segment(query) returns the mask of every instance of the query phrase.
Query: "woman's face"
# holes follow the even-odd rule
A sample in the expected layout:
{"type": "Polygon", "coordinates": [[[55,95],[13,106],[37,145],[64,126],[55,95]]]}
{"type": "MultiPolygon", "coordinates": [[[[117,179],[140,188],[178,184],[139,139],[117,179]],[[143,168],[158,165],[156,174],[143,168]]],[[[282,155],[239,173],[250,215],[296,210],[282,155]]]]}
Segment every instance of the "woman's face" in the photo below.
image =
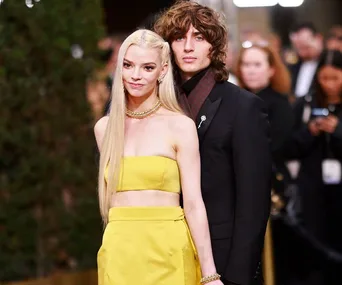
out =
{"type": "Polygon", "coordinates": [[[318,80],[325,94],[329,97],[335,97],[340,95],[342,91],[342,70],[331,66],[325,66],[320,69],[320,70],[318,74],[318,80]]]}
{"type": "Polygon", "coordinates": [[[270,66],[266,52],[258,48],[252,48],[247,49],[243,52],[241,64],[240,69],[243,83],[245,84],[247,88],[254,92],[257,92],[266,87],[270,84],[270,80],[274,73],[274,69],[270,66]]]}
{"type": "Polygon", "coordinates": [[[153,48],[147,48],[136,45],[131,45],[127,50],[124,58],[122,74],[124,86],[126,90],[130,96],[139,97],[149,96],[155,92],[157,88],[157,80],[165,75],[167,69],[167,65],[162,65],[162,62],[159,49],[153,48]]]}

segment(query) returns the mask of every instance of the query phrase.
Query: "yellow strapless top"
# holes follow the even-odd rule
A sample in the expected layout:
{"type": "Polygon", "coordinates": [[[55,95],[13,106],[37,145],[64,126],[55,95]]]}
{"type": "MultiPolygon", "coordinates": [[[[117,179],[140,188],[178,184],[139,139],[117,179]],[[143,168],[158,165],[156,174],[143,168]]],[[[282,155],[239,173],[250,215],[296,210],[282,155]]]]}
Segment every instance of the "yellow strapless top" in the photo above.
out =
{"type": "MultiPolygon", "coordinates": [[[[158,190],[177,193],[180,193],[180,176],[177,162],[173,159],[161,156],[127,156],[123,157],[118,187],[117,192],[133,190],[158,190]]],[[[108,168],[105,169],[105,180],[108,181],[108,168]]]]}

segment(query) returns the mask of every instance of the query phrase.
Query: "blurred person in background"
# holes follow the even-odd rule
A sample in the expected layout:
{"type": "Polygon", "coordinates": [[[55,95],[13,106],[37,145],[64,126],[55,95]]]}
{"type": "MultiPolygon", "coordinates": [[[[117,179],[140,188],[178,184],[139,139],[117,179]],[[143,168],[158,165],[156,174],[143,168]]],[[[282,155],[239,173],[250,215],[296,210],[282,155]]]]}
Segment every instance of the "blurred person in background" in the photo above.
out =
{"type": "Polygon", "coordinates": [[[330,30],[326,40],[326,49],[331,50],[337,50],[341,52],[342,52],[342,26],[340,25],[335,25],[337,26],[333,26],[330,30]]]}
{"type": "Polygon", "coordinates": [[[324,45],[323,40],[323,36],[320,34],[312,23],[302,23],[293,27],[289,35],[291,43],[298,57],[297,63],[289,65],[289,69],[291,73],[292,79],[292,93],[297,97],[301,97],[309,93],[312,87],[312,85],[319,61],[321,55],[323,50],[324,45]]]}
{"type": "Polygon", "coordinates": [[[95,125],[94,130],[100,154],[100,162],[98,184],[100,210],[105,226],[103,241],[98,253],[98,285],[128,284],[151,285],[161,284],[168,285],[195,285],[202,284],[223,285],[217,273],[213,258],[207,216],[201,193],[199,145],[195,123],[184,115],[177,102],[172,71],[170,46],[157,34],[149,30],[139,29],[130,35],[121,45],[112,91],[112,102],[109,116],[102,117],[95,125]],[[180,193],[182,193],[184,209],[180,205],[180,193]]]}
{"type": "MultiPolygon", "coordinates": [[[[340,51],[329,51],[323,55],[319,66],[312,93],[298,99],[294,106],[295,120],[295,130],[291,140],[286,148],[286,154],[289,159],[297,159],[300,163],[300,169],[298,174],[297,183],[300,196],[302,225],[314,239],[340,253],[340,262],[342,255],[342,236],[340,228],[342,221],[342,211],[341,207],[342,195],[341,167],[342,159],[342,56],[340,51]]],[[[342,263],[327,263],[327,257],[331,252],[318,250],[317,246],[302,238],[298,238],[295,245],[288,254],[293,257],[291,265],[292,269],[289,275],[293,278],[288,284],[302,284],[319,285],[342,284],[341,272],[342,263]]]]}
{"type": "Polygon", "coordinates": [[[95,72],[91,77],[87,79],[86,88],[86,97],[91,109],[93,117],[94,125],[96,121],[102,117],[104,112],[104,109],[110,97],[110,92],[108,89],[106,82],[106,77],[100,72],[95,72]]]}
{"type": "Polygon", "coordinates": [[[283,176],[287,177],[284,156],[283,154],[284,146],[290,137],[293,126],[294,120],[292,109],[288,100],[288,96],[290,92],[291,84],[291,80],[290,75],[286,67],[282,61],[279,54],[272,48],[268,42],[264,41],[253,42],[247,41],[243,45],[238,56],[237,63],[236,72],[240,87],[244,88],[255,94],[265,102],[268,112],[268,116],[270,124],[271,147],[274,171],[274,175],[280,172],[283,176]]]}
{"type": "Polygon", "coordinates": [[[110,103],[110,96],[114,73],[116,66],[117,58],[119,49],[122,43],[126,36],[126,33],[118,33],[103,38],[98,42],[98,46],[100,53],[100,58],[103,63],[103,68],[96,70],[88,80],[86,87],[87,94],[86,96],[92,110],[93,115],[95,123],[99,119],[105,114],[109,111],[110,103]]]}
{"type": "Polygon", "coordinates": [[[196,122],[200,144],[202,192],[208,215],[213,252],[216,266],[224,284],[229,285],[233,284],[246,285],[262,284],[261,263],[261,256],[267,222],[269,218],[271,163],[269,140],[269,128],[264,103],[255,95],[227,81],[228,73],[225,62],[228,39],[227,30],[220,14],[208,7],[193,1],[178,1],[164,12],[157,21],[154,29],[166,40],[170,43],[173,53],[175,72],[183,105],[191,118],[196,122]]]}
{"type": "Polygon", "coordinates": [[[103,116],[104,108],[110,96],[110,90],[108,89],[107,82],[108,72],[109,68],[107,63],[109,59],[108,54],[112,52],[112,46],[113,42],[111,37],[107,36],[99,40],[97,45],[99,50],[100,55],[100,59],[103,64],[102,68],[94,71],[88,79],[86,85],[86,97],[92,111],[94,123],[103,116]]]}
{"type": "MultiPolygon", "coordinates": [[[[106,60],[106,65],[105,69],[106,75],[106,83],[108,91],[111,92],[112,85],[115,74],[116,67],[119,50],[123,41],[129,35],[126,33],[117,33],[111,36],[112,43],[110,49],[108,49],[107,54],[104,60],[106,60]]],[[[109,112],[110,108],[110,96],[109,96],[104,107],[104,109],[103,114],[107,114],[109,112]]]]}

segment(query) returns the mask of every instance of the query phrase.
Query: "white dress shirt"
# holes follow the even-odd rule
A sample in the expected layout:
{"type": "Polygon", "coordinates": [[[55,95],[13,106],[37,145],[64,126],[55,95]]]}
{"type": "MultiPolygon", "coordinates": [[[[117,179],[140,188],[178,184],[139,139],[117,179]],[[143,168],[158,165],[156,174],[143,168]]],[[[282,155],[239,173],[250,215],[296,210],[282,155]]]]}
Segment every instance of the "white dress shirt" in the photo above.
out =
{"type": "Polygon", "coordinates": [[[307,61],[302,63],[299,70],[297,77],[297,80],[295,88],[295,94],[297,97],[301,97],[306,95],[308,93],[314,77],[316,73],[318,62],[317,60],[310,60],[312,61],[307,61]]]}

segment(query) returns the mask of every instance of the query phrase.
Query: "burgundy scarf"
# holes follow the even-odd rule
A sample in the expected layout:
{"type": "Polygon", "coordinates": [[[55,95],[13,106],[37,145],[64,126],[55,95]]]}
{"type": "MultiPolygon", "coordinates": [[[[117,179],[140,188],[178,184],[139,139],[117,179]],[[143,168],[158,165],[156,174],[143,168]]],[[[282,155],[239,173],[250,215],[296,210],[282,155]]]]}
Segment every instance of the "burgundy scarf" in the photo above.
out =
{"type": "Polygon", "coordinates": [[[201,107],[213,88],[216,82],[214,76],[214,72],[210,69],[209,69],[190,93],[187,97],[185,91],[181,91],[179,98],[179,103],[186,114],[190,117],[195,121],[199,111],[201,107]]]}

